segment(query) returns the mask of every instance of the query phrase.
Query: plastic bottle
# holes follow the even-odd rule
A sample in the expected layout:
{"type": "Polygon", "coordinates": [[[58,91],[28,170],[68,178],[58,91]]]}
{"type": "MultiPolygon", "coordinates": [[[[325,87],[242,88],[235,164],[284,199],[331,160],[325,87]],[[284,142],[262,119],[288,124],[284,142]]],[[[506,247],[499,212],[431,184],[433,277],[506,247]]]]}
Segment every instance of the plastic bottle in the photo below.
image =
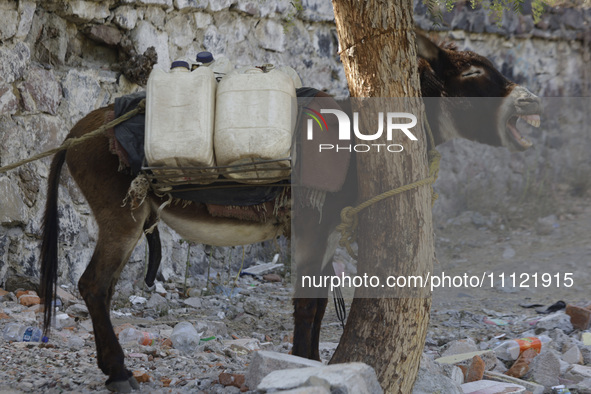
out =
{"type": "Polygon", "coordinates": [[[130,327],[123,330],[119,333],[119,342],[123,344],[130,342],[135,342],[141,345],[146,346],[153,346],[156,344],[159,337],[157,334],[146,332],[130,327]]]}
{"type": "Polygon", "coordinates": [[[495,348],[493,349],[497,357],[503,360],[516,360],[522,352],[530,348],[536,350],[539,354],[542,348],[542,347],[547,345],[551,340],[551,338],[545,335],[541,335],[537,337],[528,337],[510,340],[504,342],[495,348]]]}
{"type": "Polygon", "coordinates": [[[189,353],[194,352],[196,348],[200,341],[201,335],[190,322],[179,322],[174,328],[172,333],[170,337],[174,348],[179,350],[185,353],[189,353]]]}
{"type": "Polygon", "coordinates": [[[3,335],[4,340],[8,341],[27,342],[40,342],[47,343],[49,339],[45,336],[43,336],[42,330],[38,328],[30,326],[21,325],[17,323],[10,323],[4,328],[3,335]]]}

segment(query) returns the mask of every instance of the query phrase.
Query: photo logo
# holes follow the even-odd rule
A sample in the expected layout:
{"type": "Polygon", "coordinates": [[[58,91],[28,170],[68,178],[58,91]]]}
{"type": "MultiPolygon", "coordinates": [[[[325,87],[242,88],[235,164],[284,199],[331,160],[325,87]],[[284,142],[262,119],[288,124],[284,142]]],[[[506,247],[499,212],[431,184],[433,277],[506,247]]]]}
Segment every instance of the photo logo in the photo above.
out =
{"type": "MultiPolygon", "coordinates": [[[[382,137],[382,135],[386,130],[386,139],[392,142],[396,133],[400,131],[411,141],[418,141],[417,137],[409,130],[418,124],[416,116],[410,113],[402,112],[378,112],[378,130],[372,134],[361,133],[359,129],[359,113],[354,111],[352,124],[348,114],[343,111],[335,109],[321,109],[320,113],[308,107],[305,107],[305,114],[310,117],[307,122],[307,140],[313,140],[314,120],[319,127],[321,131],[328,130],[328,125],[322,114],[331,114],[336,116],[338,123],[338,141],[351,141],[352,137],[351,130],[357,139],[364,141],[375,141],[382,137]],[[399,123],[402,120],[410,120],[410,122],[399,123]]],[[[345,150],[359,152],[367,152],[373,149],[379,152],[381,148],[393,153],[403,151],[403,146],[399,144],[368,144],[366,143],[350,145],[340,145],[321,143],[319,146],[319,151],[328,150],[345,150]]]]}
{"type": "Polygon", "coordinates": [[[322,115],[318,112],[308,107],[304,107],[304,114],[310,116],[312,119],[308,119],[308,134],[307,136],[308,140],[312,140],[312,128],[313,130],[312,118],[320,126],[321,131],[328,130],[328,126],[326,121],[322,115]]]}

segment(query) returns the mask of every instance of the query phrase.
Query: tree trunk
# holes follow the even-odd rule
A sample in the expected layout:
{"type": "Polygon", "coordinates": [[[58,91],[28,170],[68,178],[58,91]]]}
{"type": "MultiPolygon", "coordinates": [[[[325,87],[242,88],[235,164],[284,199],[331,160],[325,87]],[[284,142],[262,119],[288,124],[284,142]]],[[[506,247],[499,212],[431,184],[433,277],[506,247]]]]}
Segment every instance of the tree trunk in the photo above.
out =
{"type": "MultiPolygon", "coordinates": [[[[419,118],[419,124],[413,130],[419,141],[403,140],[404,151],[399,153],[377,152],[357,154],[360,195],[360,201],[364,201],[384,192],[428,177],[426,153],[427,144],[421,125],[420,81],[418,75],[412,10],[413,0],[390,2],[375,0],[361,1],[333,0],[333,4],[343,63],[352,97],[415,97],[403,100],[408,106],[395,112],[411,112],[419,118]]],[[[362,361],[374,367],[385,392],[410,393],[416,377],[428,325],[431,297],[429,289],[416,293],[412,297],[400,298],[385,297],[377,298],[361,298],[369,296],[361,289],[357,289],[345,330],[331,363],[362,361]]],[[[359,243],[358,275],[379,275],[381,283],[385,283],[385,275],[425,275],[432,270],[432,261],[434,257],[430,189],[427,185],[395,196],[373,205],[360,213],[358,233],[359,243]]],[[[385,132],[381,139],[372,143],[390,144],[398,141],[386,141],[385,132]]],[[[375,126],[362,124],[370,130],[375,126]]]]}

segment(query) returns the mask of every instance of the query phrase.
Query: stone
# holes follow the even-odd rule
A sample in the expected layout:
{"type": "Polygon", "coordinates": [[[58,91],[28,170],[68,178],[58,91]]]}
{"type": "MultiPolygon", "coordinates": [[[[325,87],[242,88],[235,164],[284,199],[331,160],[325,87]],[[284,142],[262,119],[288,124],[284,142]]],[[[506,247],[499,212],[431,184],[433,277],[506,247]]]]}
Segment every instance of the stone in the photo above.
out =
{"type": "Polygon", "coordinates": [[[66,75],[62,83],[63,95],[68,107],[68,111],[72,122],[75,122],[96,108],[98,103],[101,87],[97,80],[97,74],[96,70],[85,70],[81,71],[77,69],[71,69],[66,75]]]}
{"type": "Polygon", "coordinates": [[[120,6],[115,9],[113,21],[116,25],[125,30],[132,30],[136,25],[138,18],[138,14],[136,9],[130,6],[120,6]]]}
{"type": "Polygon", "coordinates": [[[573,331],[573,324],[571,323],[571,319],[569,315],[561,311],[549,315],[544,317],[537,322],[536,327],[538,329],[544,329],[549,331],[556,328],[560,329],[567,334],[573,331]]]}
{"type": "Polygon", "coordinates": [[[484,375],[484,379],[496,381],[501,382],[510,383],[518,385],[523,386],[529,391],[534,394],[544,394],[545,390],[544,386],[536,383],[508,376],[498,372],[491,371],[487,371],[484,375]]]}
{"type": "Polygon", "coordinates": [[[108,3],[89,1],[77,0],[73,0],[68,2],[67,14],[70,16],[82,21],[89,22],[95,20],[102,20],[110,16],[110,12],[108,7],[108,3]]]}
{"type": "Polygon", "coordinates": [[[0,194],[2,197],[2,204],[0,204],[0,224],[12,226],[24,223],[26,223],[27,213],[27,209],[26,205],[23,201],[19,190],[11,179],[7,177],[2,177],[0,180],[0,194]]]}
{"type": "Polygon", "coordinates": [[[158,311],[162,311],[168,308],[168,301],[158,293],[154,293],[150,298],[148,301],[146,305],[148,308],[152,308],[157,310],[158,311]]]}
{"type": "Polygon", "coordinates": [[[194,308],[201,308],[202,304],[201,298],[199,297],[191,297],[184,300],[183,303],[194,308]]]}
{"type": "Polygon", "coordinates": [[[168,8],[172,6],[173,2],[173,0],[123,0],[122,3],[127,4],[149,5],[158,5],[164,8],[168,8]]]}
{"type": "Polygon", "coordinates": [[[115,46],[119,44],[122,38],[122,34],[116,27],[105,25],[94,25],[90,30],[89,34],[90,38],[100,43],[103,43],[108,45],[115,46]]]}
{"type": "Polygon", "coordinates": [[[465,382],[467,383],[477,381],[482,379],[485,369],[485,364],[483,360],[478,356],[474,356],[471,363],[467,369],[465,377],[465,382]]]}
{"type": "Polygon", "coordinates": [[[17,98],[14,93],[11,85],[6,85],[4,86],[0,86],[0,115],[11,115],[17,112],[19,102],[17,98]]]}
{"type": "Polygon", "coordinates": [[[269,15],[275,11],[276,4],[272,2],[266,2],[262,3],[255,0],[238,0],[236,6],[235,4],[236,9],[241,11],[249,15],[260,17],[265,17],[269,15]]]}
{"type": "Polygon", "coordinates": [[[171,42],[175,45],[181,48],[185,48],[189,46],[194,41],[195,37],[193,30],[187,27],[190,26],[192,20],[195,20],[188,14],[181,14],[173,17],[167,20],[165,27],[165,31],[167,31],[169,35],[171,42]]]}
{"type": "Polygon", "coordinates": [[[21,42],[20,42],[11,47],[5,46],[7,45],[0,46],[0,84],[5,83],[11,83],[23,77],[23,75],[31,56],[30,51],[27,45],[21,42]]]}
{"type": "Polygon", "coordinates": [[[412,393],[415,394],[440,393],[461,394],[462,392],[460,386],[461,383],[451,379],[445,374],[444,367],[424,354],[421,357],[420,365],[419,369],[412,393]]]}
{"type": "Polygon", "coordinates": [[[322,386],[307,386],[305,387],[298,388],[291,390],[289,390],[281,391],[281,394],[329,394],[331,393],[330,389],[328,389],[322,386]]]}
{"type": "Polygon", "coordinates": [[[239,353],[246,354],[251,352],[260,350],[260,344],[258,340],[253,338],[243,338],[239,339],[231,340],[224,341],[224,346],[234,351],[239,353]]]}
{"type": "Polygon", "coordinates": [[[245,383],[245,379],[244,375],[240,374],[232,374],[224,372],[223,372],[218,376],[218,380],[221,385],[226,386],[233,386],[239,388],[241,388],[245,383]]]}
{"type": "Polygon", "coordinates": [[[60,299],[64,305],[68,305],[74,303],[79,303],[80,301],[75,297],[67,291],[60,286],[58,286],[56,290],[56,296],[60,299]]]}
{"type": "Polygon", "coordinates": [[[261,48],[277,52],[283,52],[285,49],[285,35],[283,31],[283,26],[279,23],[272,20],[262,20],[255,29],[254,35],[258,42],[261,48]]]}
{"type": "Polygon", "coordinates": [[[535,382],[547,387],[551,387],[559,384],[560,366],[559,357],[554,352],[549,350],[541,353],[536,357],[530,365],[530,372],[525,376],[527,377],[531,376],[535,382]]]}
{"type": "Polygon", "coordinates": [[[320,0],[303,0],[302,3],[303,11],[301,12],[302,16],[301,15],[302,19],[310,21],[319,22],[323,21],[328,22],[334,21],[334,13],[333,8],[330,3],[320,0]]]}
{"type": "Polygon", "coordinates": [[[259,264],[252,266],[249,267],[243,270],[244,275],[245,274],[256,275],[264,275],[268,273],[273,273],[271,272],[276,271],[284,267],[284,264],[269,263],[265,263],[263,264],[259,264]]]}
{"type": "Polygon", "coordinates": [[[570,348],[564,353],[563,354],[561,358],[566,362],[570,364],[582,364],[584,360],[583,361],[583,356],[579,348],[575,345],[570,348]]]}
{"type": "MultiPolygon", "coordinates": [[[[589,332],[583,332],[581,336],[581,340],[585,346],[591,346],[591,333],[589,332]]],[[[572,322],[572,317],[571,320],[572,322]]]]}
{"type": "Polygon", "coordinates": [[[261,317],[265,315],[267,311],[265,305],[259,300],[253,297],[249,297],[244,301],[244,305],[243,307],[245,312],[249,314],[254,316],[261,317]]]}
{"type": "Polygon", "coordinates": [[[35,13],[36,5],[37,4],[33,1],[22,0],[18,2],[19,20],[16,34],[16,38],[20,39],[25,38],[28,34],[31,28],[34,15],[35,13]]]}
{"type": "Polygon", "coordinates": [[[189,12],[193,10],[199,9],[203,9],[207,8],[208,4],[208,0],[174,0],[174,7],[179,10],[189,12]]]}
{"type": "Polygon", "coordinates": [[[21,95],[24,110],[30,112],[46,112],[55,115],[62,97],[62,91],[59,83],[56,79],[52,71],[36,67],[29,69],[25,77],[24,81],[18,84],[18,89],[21,95]]]}
{"type": "Polygon", "coordinates": [[[18,23],[18,10],[3,10],[0,13],[0,41],[5,41],[11,38],[16,35],[17,31],[18,23]]]}
{"type": "Polygon", "coordinates": [[[274,282],[278,283],[282,282],[282,279],[280,275],[276,274],[265,274],[264,276],[263,274],[263,279],[268,282],[274,282]]]}
{"type": "Polygon", "coordinates": [[[442,357],[450,356],[467,353],[474,352],[479,350],[475,342],[470,338],[465,339],[456,340],[449,343],[446,349],[442,354],[442,357]]]}
{"type": "Polygon", "coordinates": [[[505,393],[518,394],[525,393],[527,389],[523,386],[511,383],[507,383],[488,380],[481,380],[460,385],[464,394],[478,393],[497,394],[505,393]]]}
{"type": "Polygon", "coordinates": [[[202,338],[206,338],[214,336],[217,338],[222,337],[228,337],[228,332],[227,327],[225,323],[220,321],[199,321],[195,323],[195,327],[198,332],[202,333],[202,338]]]}
{"type": "Polygon", "coordinates": [[[70,315],[85,317],[88,316],[89,312],[87,307],[85,306],[87,305],[79,304],[72,304],[71,306],[66,309],[66,313],[70,315]]]}
{"type": "Polygon", "coordinates": [[[369,366],[362,363],[348,363],[346,364],[336,364],[320,367],[303,368],[282,370],[275,371],[264,377],[256,389],[265,391],[294,389],[306,385],[309,378],[314,377],[325,380],[330,384],[331,392],[350,393],[383,393],[374,370],[369,366]]]}
{"type": "Polygon", "coordinates": [[[464,382],[464,373],[461,368],[461,366],[456,366],[449,364],[442,364],[441,367],[443,374],[459,385],[463,384],[464,382]]]}
{"type": "Polygon", "coordinates": [[[246,377],[246,385],[250,388],[256,388],[265,376],[274,371],[278,370],[300,368],[315,367],[319,368],[323,366],[321,362],[300,357],[286,354],[267,351],[258,351],[253,354],[246,377]]]}
{"type": "Polygon", "coordinates": [[[209,0],[209,10],[213,12],[220,11],[227,9],[229,9],[232,4],[236,2],[236,0],[209,0]]]}
{"type": "Polygon", "coordinates": [[[575,382],[579,382],[587,379],[591,379],[591,367],[575,364],[568,369],[564,376],[567,379],[575,382]]]}
{"type": "Polygon", "coordinates": [[[587,308],[569,304],[566,308],[565,312],[570,318],[572,326],[576,329],[583,330],[587,330],[591,325],[591,310],[587,309],[587,308]]]}
{"type": "Polygon", "coordinates": [[[200,12],[196,12],[192,14],[194,19],[195,24],[198,29],[202,29],[206,28],[210,25],[212,24],[213,19],[211,15],[207,13],[200,12]]]}
{"type": "Polygon", "coordinates": [[[138,22],[135,28],[131,32],[131,38],[137,52],[138,53],[143,53],[150,47],[154,47],[158,57],[158,64],[164,69],[169,69],[170,63],[170,58],[168,44],[168,34],[165,32],[160,32],[149,22],[143,20],[138,22]]]}

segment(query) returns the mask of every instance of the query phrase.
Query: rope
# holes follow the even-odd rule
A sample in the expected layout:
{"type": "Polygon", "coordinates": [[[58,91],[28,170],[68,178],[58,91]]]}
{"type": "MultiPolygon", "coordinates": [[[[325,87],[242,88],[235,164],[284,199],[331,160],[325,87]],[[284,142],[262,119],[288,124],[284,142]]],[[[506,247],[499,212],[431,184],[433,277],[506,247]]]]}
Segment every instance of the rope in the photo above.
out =
{"type": "Polygon", "coordinates": [[[345,328],[345,323],[347,315],[347,311],[346,306],[342,292],[340,287],[336,287],[333,291],[333,299],[337,317],[340,322],[344,331],[345,328]]]}
{"type": "Polygon", "coordinates": [[[341,223],[335,228],[341,233],[340,246],[345,247],[350,255],[357,260],[357,256],[350,245],[356,241],[356,230],[358,223],[358,213],[364,209],[380,201],[393,196],[419,187],[425,185],[431,185],[432,198],[431,199],[432,207],[439,195],[433,191],[432,184],[437,180],[441,155],[435,148],[435,142],[432,132],[425,114],[424,121],[428,136],[430,149],[428,153],[429,165],[429,176],[419,181],[390,190],[370,199],[355,207],[349,206],[342,209],[341,214],[341,223]]]}
{"type": "Polygon", "coordinates": [[[103,135],[106,131],[140,113],[144,111],[145,107],[145,99],[140,101],[137,107],[110,122],[107,123],[95,130],[80,137],[74,138],[68,138],[58,147],[49,150],[12,164],[6,166],[0,167],[0,173],[4,173],[28,163],[41,159],[85,142],[98,136],[103,135]]]}

